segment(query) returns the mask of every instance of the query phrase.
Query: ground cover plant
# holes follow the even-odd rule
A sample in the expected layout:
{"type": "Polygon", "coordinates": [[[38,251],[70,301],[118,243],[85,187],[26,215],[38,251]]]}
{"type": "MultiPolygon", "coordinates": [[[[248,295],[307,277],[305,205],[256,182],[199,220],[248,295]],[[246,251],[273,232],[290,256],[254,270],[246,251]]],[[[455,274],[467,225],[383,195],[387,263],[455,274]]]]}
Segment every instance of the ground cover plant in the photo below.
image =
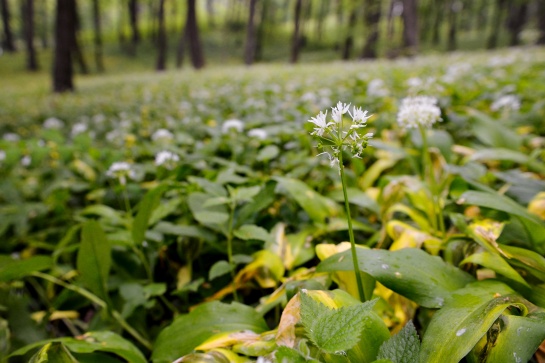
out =
{"type": "Polygon", "coordinates": [[[14,91],[0,99],[2,137],[0,143],[0,358],[10,362],[328,362],[544,362],[542,343],[545,338],[545,73],[543,48],[514,49],[501,52],[431,56],[385,62],[335,63],[326,65],[233,67],[230,72],[173,73],[82,81],[78,94],[50,96],[14,91]]]}

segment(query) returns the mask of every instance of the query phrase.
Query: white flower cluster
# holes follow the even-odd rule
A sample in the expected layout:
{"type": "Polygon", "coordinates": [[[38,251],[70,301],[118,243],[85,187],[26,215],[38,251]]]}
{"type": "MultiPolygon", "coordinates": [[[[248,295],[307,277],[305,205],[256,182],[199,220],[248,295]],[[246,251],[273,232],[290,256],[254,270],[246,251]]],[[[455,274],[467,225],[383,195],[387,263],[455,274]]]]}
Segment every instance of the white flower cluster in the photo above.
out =
{"type": "Polygon", "coordinates": [[[331,108],[331,120],[327,121],[327,113],[320,112],[317,116],[307,120],[315,125],[311,135],[321,138],[319,147],[325,147],[321,141],[327,141],[326,144],[330,145],[332,152],[324,152],[318,155],[328,155],[331,166],[339,165],[339,155],[342,149],[346,147],[350,149],[354,157],[361,158],[361,154],[367,146],[369,140],[373,137],[372,133],[363,134],[358,130],[367,126],[366,122],[372,115],[367,115],[368,111],[364,111],[360,108],[353,107],[352,112],[349,109],[351,105],[338,102],[336,107],[331,108]],[[343,124],[343,115],[348,113],[353,120],[349,126],[343,124]]]}
{"type": "Polygon", "coordinates": [[[397,115],[397,122],[403,129],[423,127],[428,128],[438,121],[442,121],[441,116],[441,110],[437,105],[437,101],[435,98],[426,96],[417,96],[413,97],[403,98],[400,109],[397,115]]]}
{"type": "Polygon", "coordinates": [[[520,108],[520,101],[518,97],[514,95],[504,95],[499,98],[493,102],[490,108],[492,111],[507,110],[514,111],[518,111],[520,108]]]}
{"type": "Polygon", "coordinates": [[[176,165],[179,161],[180,159],[178,155],[172,152],[168,151],[162,151],[157,154],[156,153],[155,161],[155,165],[158,166],[162,166],[167,169],[170,170],[174,169],[176,165]]]}
{"type": "Polygon", "coordinates": [[[54,117],[50,117],[45,120],[43,124],[43,127],[47,129],[60,129],[64,127],[64,123],[59,119],[54,117]]]}
{"type": "Polygon", "coordinates": [[[159,130],[155,131],[151,137],[152,140],[157,143],[167,143],[171,142],[174,138],[174,136],[169,130],[165,129],[157,129],[159,130]]]}
{"type": "Polygon", "coordinates": [[[135,173],[130,164],[126,162],[114,162],[108,170],[106,174],[108,177],[118,179],[121,185],[125,185],[128,178],[135,179],[135,173]]]}
{"type": "Polygon", "coordinates": [[[231,129],[237,130],[235,131],[239,133],[242,132],[244,128],[244,124],[241,120],[235,119],[230,119],[225,121],[222,125],[221,130],[223,134],[229,133],[231,129]]]}

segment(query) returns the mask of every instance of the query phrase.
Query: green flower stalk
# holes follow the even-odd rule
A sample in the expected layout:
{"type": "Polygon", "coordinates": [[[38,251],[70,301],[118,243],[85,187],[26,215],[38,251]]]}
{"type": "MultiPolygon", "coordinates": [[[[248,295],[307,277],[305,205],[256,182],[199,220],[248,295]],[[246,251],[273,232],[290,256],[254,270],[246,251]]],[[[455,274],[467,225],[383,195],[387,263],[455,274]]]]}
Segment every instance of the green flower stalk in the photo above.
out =
{"type": "Polygon", "coordinates": [[[327,113],[320,112],[317,116],[307,120],[315,125],[314,130],[310,133],[317,138],[319,142],[318,147],[323,150],[329,149],[318,155],[327,155],[330,161],[331,166],[338,166],[342,185],[346,211],[353,264],[357,283],[359,296],[361,301],[365,301],[365,296],[363,287],[363,283],[359,267],[348,199],[347,188],[343,162],[343,150],[347,149],[352,153],[354,158],[361,158],[361,153],[365,150],[368,145],[369,140],[373,137],[372,133],[363,133],[361,129],[367,126],[366,122],[371,116],[360,108],[353,107],[352,112],[349,111],[350,104],[345,104],[338,102],[336,107],[331,108],[331,120],[327,121],[327,113]],[[345,124],[343,115],[348,113],[351,117],[352,121],[345,124]]]}

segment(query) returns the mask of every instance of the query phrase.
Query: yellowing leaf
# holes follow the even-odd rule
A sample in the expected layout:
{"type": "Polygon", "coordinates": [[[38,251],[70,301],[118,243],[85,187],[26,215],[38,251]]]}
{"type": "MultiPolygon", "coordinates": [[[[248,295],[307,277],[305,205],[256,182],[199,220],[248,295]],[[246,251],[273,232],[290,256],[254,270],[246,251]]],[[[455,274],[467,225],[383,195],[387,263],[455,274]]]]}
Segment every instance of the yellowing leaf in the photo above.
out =
{"type": "Polygon", "coordinates": [[[237,344],[248,342],[254,342],[259,340],[260,335],[252,331],[248,330],[244,330],[242,331],[237,331],[225,332],[218,334],[212,336],[196,347],[195,350],[200,350],[205,351],[213,349],[218,348],[228,347],[237,344]]]}
{"type": "Polygon", "coordinates": [[[531,200],[528,206],[528,211],[533,214],[537,215],[540,219],[545,220],[545,192],[540,192],[531,200]]]}
{"type": "Polygon", "coordinates": [[[390,248],[391,251],[407,248],[420,248],[424,245],[427,251],[429,251],[432,255],[436,255],[439,253],[441,246],[441,240],[425,232],[423,232],[401,221],[394,220],[388,222],[386,228],[388,234],[394,241],[390,248]]]}

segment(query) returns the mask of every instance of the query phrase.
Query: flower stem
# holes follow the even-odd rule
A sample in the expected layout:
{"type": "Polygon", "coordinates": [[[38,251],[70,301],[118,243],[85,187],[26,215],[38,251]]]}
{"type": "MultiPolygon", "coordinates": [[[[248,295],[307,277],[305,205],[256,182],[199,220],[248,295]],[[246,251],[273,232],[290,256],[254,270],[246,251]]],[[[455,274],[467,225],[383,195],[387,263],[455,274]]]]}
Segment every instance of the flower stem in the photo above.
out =
{"type": "Polygon", "coordinates": [[[231,206],[229,216],[228,226],[227,241],[227,248],[228,260],[232,279],[233,293],[233,297],[236,302],[239,302],[238,296],[236,288],[235,277],[235,271],[234,269],[235,265],[233,259],[232,245],[233,233],[233,224],[234,212],[235,206],[231,206]]]}
{"type": "Polygon", "coordinates": [[[348,198],[342,155],[342,149],[339,153],[339,165],[341,181],[343,192],[347,217],[349,235],[351,247],[351,252],[354,270],[356,277],[357,284],[360,301],[365,301],[365,296],[363,287],[363,283],[360,270],[357,256],[356,252],[356,248],[353,230],[348,198]]]}
{"type": "Polygon", "coordinates": [[[433,221],[433,225],[435,229],[439,228],[440,231],[443,237],[445,233],[445,228],[443,218],[439,204],[439,197],[431,158],[428,147],[427,136],[425,127],[420,126],[419,128],[422,140],[422,164],[423,172],[422,178],[425,182],[427,178],[429,186],[432,196],[432,206],[434,217],[433,221]]]}

